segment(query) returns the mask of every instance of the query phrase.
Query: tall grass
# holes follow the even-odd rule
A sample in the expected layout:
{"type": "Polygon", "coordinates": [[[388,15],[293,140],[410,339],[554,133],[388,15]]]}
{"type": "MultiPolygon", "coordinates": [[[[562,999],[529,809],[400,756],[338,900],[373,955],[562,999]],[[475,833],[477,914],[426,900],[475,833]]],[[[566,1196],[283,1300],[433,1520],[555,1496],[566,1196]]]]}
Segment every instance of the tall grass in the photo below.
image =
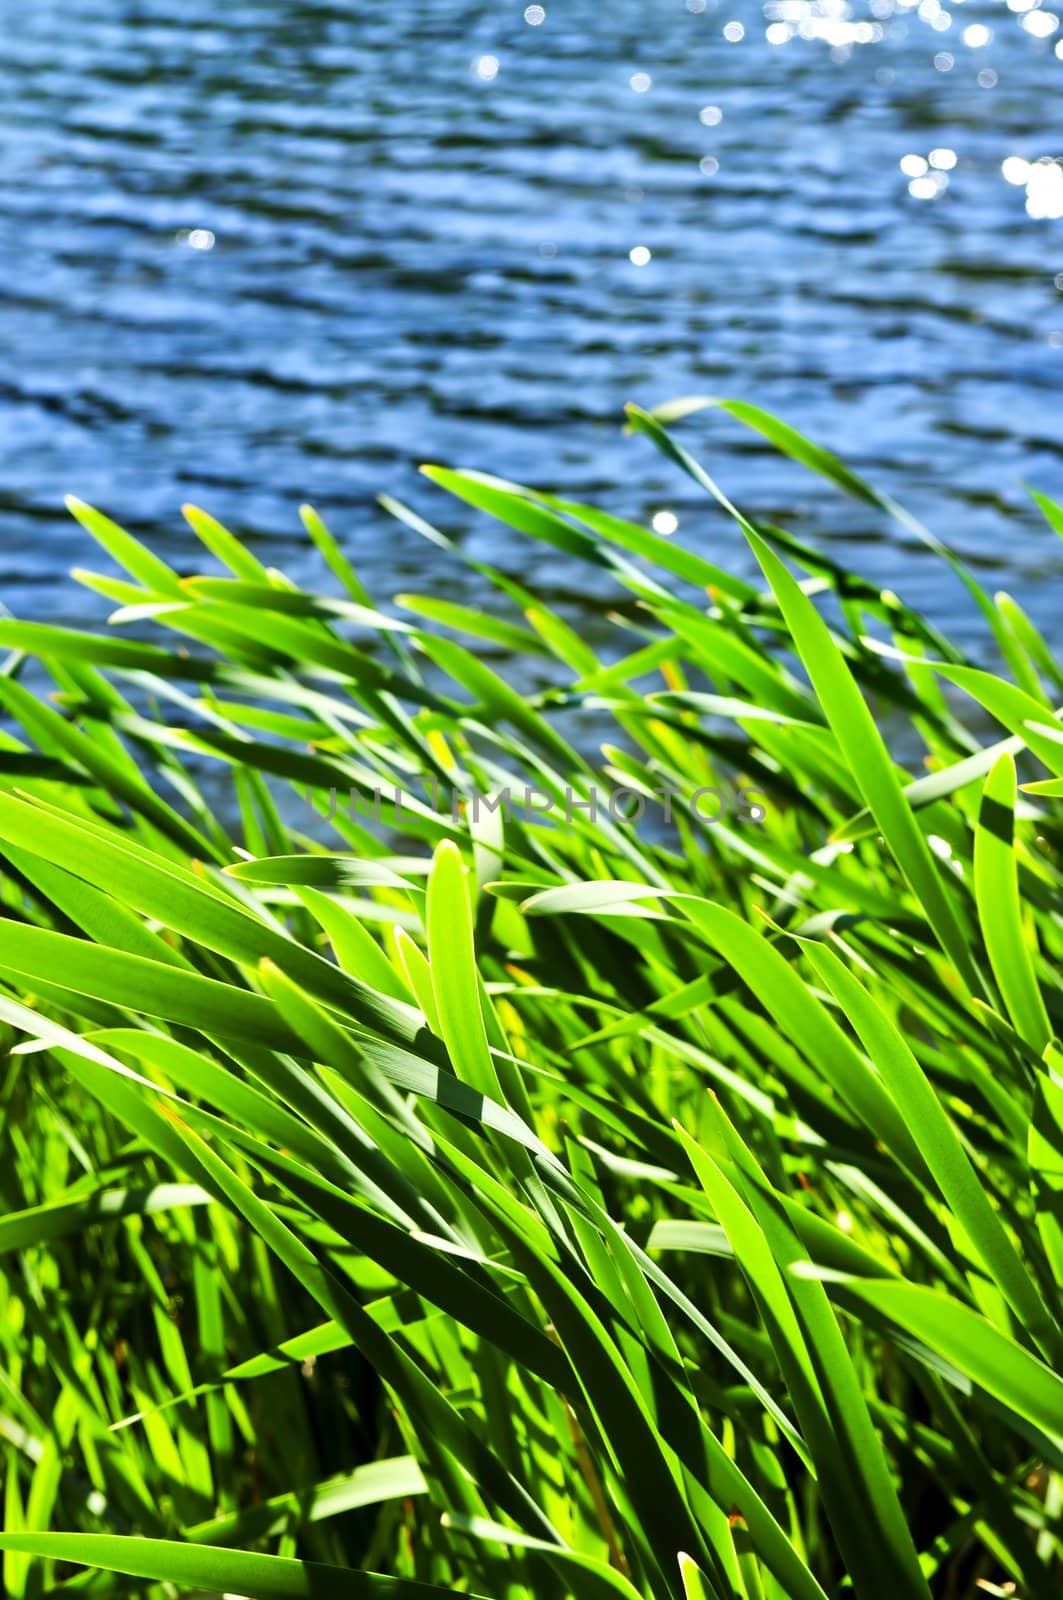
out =
{"type": "MultiPolygon", "coordinates": [[[[474,561],[496,599],[479,612],[427,595],[380,610],[315,512],[303,519],[331,574],[328,593],[304,593],[203,512],[187,512],[215,575],[186,577],[89,506],[70,506],[123,575],[78,574],[118,609],[98,633],[2,619],[0,1018],[6,1043],[0,1083],[0,1427],[4,1595],[349,1597],[429,1594],[747,1600],[1058,1594],[1063,1571],[1063,1061],[1060,664],[1013,599],[991,596],[912,519],[822,450],[751,406],[731,411],[805,466],[922,536],[965,582],[1002,670],[979,668],[899,598],[782,531],[744,518],[656,415],[632,409],[629,420],[740,527],[761,575],[752,582],[635,523],[476,474],[426,469],[439,487],[613,586],[614,645],[602,656],[531,588],[474,561]],[[219,767],[231,785],[233,828],[207,802],[219,767]],[[531,806],[482,804],[529,787],[531,806]]],[[[405,507],[386,502],[403,524],[466,561],[466,552],[405,507]]]]}

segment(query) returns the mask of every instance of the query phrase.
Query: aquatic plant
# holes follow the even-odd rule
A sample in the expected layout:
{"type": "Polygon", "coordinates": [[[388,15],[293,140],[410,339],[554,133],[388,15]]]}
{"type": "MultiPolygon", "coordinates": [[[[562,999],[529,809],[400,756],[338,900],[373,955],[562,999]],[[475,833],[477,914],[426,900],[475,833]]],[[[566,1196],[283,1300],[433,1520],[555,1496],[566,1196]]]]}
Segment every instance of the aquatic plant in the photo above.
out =
{"type": "MultiPolygon", "coordinates": [[[[1058,1593],[1063,1462],[1063,1071],[1060,663],[1013,599],[990,595],[911,518],[822,449],[749,405],[731,412],[856,500],[918,533],[967,586],[999,666],[977,666],[898,596],[788,533],[742,516],[668,428],[690,405],[629,419],[741,529],[751,558],[743,573],[633,522],[478,474],[426,468],[436,485],[611,586],[614,645],[597,650],[531,586],[474,561],[483,606],[410,595],[381,610],[318,515],[302,512],[334,592],[305,593],[202,511],[187,511],[216,575],[185,576],[94,509],[70,507],[123,573],[77,575],[118,609],[98,631],[0,619],[1,855],[0,1443],[4,1482],[3,1585],[7,1596],[224,1593],[259,1597],[468,1594],[801,1600],[1058,1593]]],[[[400,522],[468,563],[463,546],[391,500],[400,522]]],[[[1057,535],[1063,509],[1040,500],[1057,535]]]]}

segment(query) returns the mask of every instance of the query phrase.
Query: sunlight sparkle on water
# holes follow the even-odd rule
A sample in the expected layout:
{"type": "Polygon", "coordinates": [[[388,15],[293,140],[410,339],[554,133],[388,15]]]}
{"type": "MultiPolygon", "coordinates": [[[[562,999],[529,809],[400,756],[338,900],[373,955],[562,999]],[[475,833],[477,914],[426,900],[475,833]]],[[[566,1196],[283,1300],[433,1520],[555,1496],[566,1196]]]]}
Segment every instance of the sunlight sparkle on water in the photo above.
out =
{"type": "Polygon", "coordinates": [[[732,20],[724,24],[723,35],[725,39],[732,43],[739,42],[745,37],[745,27],[740,21],[732,20]]]}
{"type": "Polygon", "coordinates": [[[1031,166],[1027,180],[1026,210],[1030,217],[1037,219],[1055,219],[1063,217],[1063,167],[1051,158],[1042,158],[1031,166]]]}
{"type": "Polygon", "coordinates": [[[699,119],[703,125],[710,126],[717,126],[723,119],[723,111],[718,107],[713,105],[709,105],[702,108],[699,114],[699,119]]]}
{"type": "Polygon", "coordinates": [[[629,253],[629,258],[633,265],[638,266],[643,266],[649,263],[653,255],[647,246],[639,245],[632,248],[629,253]]]}
{"type": "Polygon", "coordinates": [[[944,10],[939,0],[921,0],[917,12],[920,19],[940,31],[946,30],[951,26],[952,20],[951,14],[944,10]]]}
{"type": "Polygon", "coordinates": [[[531,26],[539,26],[545,21],[546,15],[545,8],[539,4],[532,4],[527,6],[524,12],[524,21],[531,26]]]}
{"type": "Polygon", "coordinates": [[[216,234],[208,228],[198,227],[190,230],[181,230],[177,236],[178,242],[185,244],[189,248],[201,252],[210,251],[216,243],[216,234]]]}
{"type": "Polygon", "coordinates": [[[1029,175],[1030,163],[1023,158],[1016,156],[1010,156],[1003,161],[1001,169],[1003,176],[1008,183],[1018,186],[1025,186],[1029,175]]]}
{"type": "Polygon", "coordinates": [[[652,87],[652,77],[648,72],[640,71],[633,74],[629,80],[629,87],[636,93],[645,93],[652,87]]]}
{"type": "Polygon", "coordinates": [[[970,48],[980,48],[989,43],[992,37],[991,29],[982,24],[971,24],[964,29],[962,36],[963,43],[970,48]]]}
{"type": "Polygon", "coordinates": [[[909,192],[913,198],[920,200],[929,200],[937,198],[942,194],[947,183],[947,179],[944,174],[935,174],[913,178],[908,185],[909,192]]]}
{"type": "Polygon", "coordinates": [[[1001,163],[1001,175],[1009,184],[1026,190],[1025,208],[1029,216],[1036,220],[1063,218],[1063,165],[1051,157],[1042,157],[1033,162],[1013,154],[1001,163]]]}
{"type": "Polygon", "coordinates": [[[679,525],[677,516],[671,510],[660,510],[653,515],[652,520],[653,530],[660,535],[667,536],[673,535],[677,530],[679,525]]]}
{"type": "MultiPolygon", "coordinates": [[[[766,42],[776,46],[785,44],[795,37],[823,42],[834,51],[847,52],[853,45],[878,43],[886,36],[882,21],[853,20],[849,0],[770,0],[764,7],[764,14],[770,21],[765,33],[766,42]]],[[[894,0],[872,0],[871,11],[876,18],[890,17],[894,8],[894,0]]],[[[940,10],[939,0],[922,0],[922,6],[940,10]]]]}
{"type": "Polygon", "coordinates": [[[944,194],[949,184],[948,171],[955,167],[958,158],[955,151],[947,147],[938,147],[931,151],[928,158],[916,153],[905,154],[899,161],[900,171],[911,180],[908,185],[909,194],[916,200],[933,200],[944,194]]]}
{"type": "Polygon", "coordinates": [[[500,65],[499,58],[492,54],[485,54],[476,59],[474,66],[475,75],[484,82],[492,81],[497,77],[500,65]]]}

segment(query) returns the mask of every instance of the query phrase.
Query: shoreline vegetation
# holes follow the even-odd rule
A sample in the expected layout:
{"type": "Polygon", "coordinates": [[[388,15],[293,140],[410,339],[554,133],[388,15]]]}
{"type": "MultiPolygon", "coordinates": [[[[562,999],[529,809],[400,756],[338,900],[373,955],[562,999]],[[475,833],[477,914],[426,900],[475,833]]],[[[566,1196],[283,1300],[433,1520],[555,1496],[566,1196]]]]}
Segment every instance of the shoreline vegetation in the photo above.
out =
{"type": "MultiPolygon", "coordinates": [[[[2,1592],[13,1599],[212,1593],[276,1600],[448,1593],[549,1600],[810,1600],[1056,1596],[1063,1573],[1063,868],[1063,666],[1014,599],[993,595],[906,511],[789,427],[746,403],[717,402],[840,492],[897,520],[966,585],[998,667],[975,662],[899,597],[781,529],[746,519],[679,439],[679,425],[708,402],[686,401],[627,419],[740,528],[760,575],[742,578],[679,541],[602,511],[474,473],[425,468],[441,491],[616,585],[616,648],[604,658],[528,584],[483,564],[405,505],[383,501],[404,526],[472,567],[495,597],[480,610],[425,594],[374,601],[317,512],[301,512],[323,562],[322,592],[303,592],[202,510],[187,508],[207,570],[188,576],[83,502],[70,508],[120,573],[76,573],[113,611],[98,632],[0,618],[0,1191],[0,1457],[3,1463],[2,1592]],[[219,818],[199,780],[208,768],[232,783],[233,817],[219,818]],[[604,731],[593,756],[568,737],[573,712],[604,731]],[[532,791],[537,807],[477,804],[477,797],[532,791]],[[671,797],[664,831],[645,816],[662,791],[671,797]],[[725,802],[710,823],[695,799],[711,790],[725,802]]],[[[1063,533],[1063,508],[1037,494],[1048,540],[1063,533]]]]}

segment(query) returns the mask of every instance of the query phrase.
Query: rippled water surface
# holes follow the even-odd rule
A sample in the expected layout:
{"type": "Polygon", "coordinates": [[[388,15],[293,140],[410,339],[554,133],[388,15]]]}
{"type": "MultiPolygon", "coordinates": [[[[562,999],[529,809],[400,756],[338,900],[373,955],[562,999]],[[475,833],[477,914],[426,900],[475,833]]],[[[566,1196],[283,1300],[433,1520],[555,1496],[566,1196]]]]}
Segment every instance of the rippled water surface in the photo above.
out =
{"type": "MultiPolygon", "coordinates": [[[[620,436],[622,403],[712,392],[757,400],[847,455],[1027,603],[1060,644],[1063,547],[1027,507],[1024,481],[1063,497],[1063,167],[1041,159],[1063,156],[1063,28],[1047,4],[746,3],[742,0],[490,0],[361,0],[355,5],[259,0],[0,0],[0,496],[0,594],[15,612],[76,618],[81,601],[61,575],[91,553],[60,505],[68,489],[162,539],[177,562],[193,558],[177,507],[190,498],[256,539],[260,554],[305,579],[312,569],[296,533],[299,501],[319,504],[377,592],[462,581],[411,533],[396,532],[373,498],[388,489],[470,538],[476,551],[573,601],[584,578],[497,528],[470,521],[415,475],[424,458],[480,467],[644,516],[671,511],[685,537],[743,567],[739,536],[641,441],[620,436]]],[[[684,430],[732,494],[755,512],[822,535],[964,634],[956,592],[917,543],[797,472],[727,418],[707,412],[684,430]]]]}

